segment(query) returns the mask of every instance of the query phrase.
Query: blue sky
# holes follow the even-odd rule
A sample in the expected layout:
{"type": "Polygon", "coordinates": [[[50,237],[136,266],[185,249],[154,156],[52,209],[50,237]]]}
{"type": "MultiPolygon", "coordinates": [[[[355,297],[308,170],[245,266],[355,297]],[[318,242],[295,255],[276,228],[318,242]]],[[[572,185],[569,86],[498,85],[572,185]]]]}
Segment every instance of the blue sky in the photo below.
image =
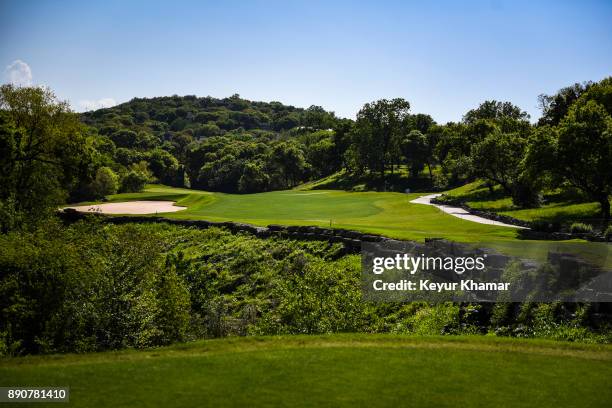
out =
{"type": "Polygon", "coordinates": [[[553,92],[566,85],[587,80],[598,80],[612,74],[612,1],[588,1],[387,1],[208,1],[56,1],[0,0],[0,68],[4,70],[2,80],[49,86],[77,110],[127,101],[134,97],[148,97],[174,94],[223,97],[236,93],[248,99],[280,102],[305,107],[315,103],[351,119],[364,103],[381,98],[403,97],[411,102],[413,112],[429,113],[439,122],[460,120],[464,113],[486,99],[509,100],[530,113],[533,119],[538,118],[537,94],[553,92]]]}

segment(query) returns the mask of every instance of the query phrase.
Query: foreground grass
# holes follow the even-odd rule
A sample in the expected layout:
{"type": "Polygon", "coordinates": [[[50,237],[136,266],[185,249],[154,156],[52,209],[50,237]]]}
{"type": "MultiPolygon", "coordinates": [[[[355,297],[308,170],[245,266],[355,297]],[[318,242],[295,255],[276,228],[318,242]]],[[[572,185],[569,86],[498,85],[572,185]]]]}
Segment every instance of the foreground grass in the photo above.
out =
{"type": "Polygon", "coordinates": [[[127,351],[78,355],[40,356],[0,360],[0,382],[6,386],[71,386],[71,406],[105,407],[262,406],[480,406],[484,407],[497,406],[610,406],[612,395],[609,383],[612,373],[612,346],[482,337],[414,337],[391,335],[346,334],[323,336],[247,337],[204,341],[145,351],[127,351]]]}

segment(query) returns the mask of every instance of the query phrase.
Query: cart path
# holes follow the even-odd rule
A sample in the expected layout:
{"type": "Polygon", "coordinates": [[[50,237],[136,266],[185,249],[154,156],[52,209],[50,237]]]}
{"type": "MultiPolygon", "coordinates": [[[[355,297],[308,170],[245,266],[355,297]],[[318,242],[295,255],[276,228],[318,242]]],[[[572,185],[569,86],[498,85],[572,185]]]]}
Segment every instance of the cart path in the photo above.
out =
{"type": "Polygon", "coordinates": [[[445,205],[431,203],[431,200],[442,195],[440,193],[436,194],[433,194],[422,196],[409,202],[416,204],[431,205],[436,207],[448,214],[462,219],[478,223],[492,225],[514,228],[521,229],[526,229],[526,227],[517,226],[517,225],[508,224],[471,214],[463,208],[445,205]]]}

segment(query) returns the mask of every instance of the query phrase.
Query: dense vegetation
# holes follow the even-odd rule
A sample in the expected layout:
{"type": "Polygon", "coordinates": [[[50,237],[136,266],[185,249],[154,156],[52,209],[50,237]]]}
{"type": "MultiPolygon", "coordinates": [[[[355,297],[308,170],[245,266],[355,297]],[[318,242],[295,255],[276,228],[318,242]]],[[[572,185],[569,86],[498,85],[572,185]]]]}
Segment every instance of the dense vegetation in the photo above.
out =
{"type": "Polygon", "coordinates": [[[409,163],[413,176],[427,164],[430,174],[434,164],[430,159],[423,135],[434,123],[429,115],[413,115],[409,113],[410,104],[405,100],[382,101],[366,105],[360,114],[371,119],[384,120],[383,116],[389,113],[397,117],[391,125],[379,123],[374,133],[367,134],[357,128],[353,121],[340,118],[318,106],[302,109],[275,102],[268,103],[248,101],[234,95],[226,99],[198,98],[194,96],[136,99],[116,107],[83,114],[81,119],[98,133],[98,142],[102,144],[107,155],[108,165],[120,172],[139,163],[148,163],[153,176],[163,183],[175,186],[188,185],[195,188],[216,191],[247,193],[289,188],[306,181],[324,177],[344,168],[359,176],[367,168],[374,172],[390,168],[392,172],[398,165],[409,163]],[[400,125],[406,137],[399,145],[396,140],[398,133],[395,125],[400,125]],[[387,151],[392,145],[402,150],[392,154],[387,151]],[[382,145],[375,140],[381,137],[382,145]]]}
{"type": "Polygon", "coordinates": [[[304,109],[284,105],[279,102],[251,102],[235,95],[225,99],[172,96],[148,99],[136,99],[113,108],[82,114],[83,121],[97,129],[98,134],[108,153],[108,159],[116,168],[129,167],[142,162],[148,163],[153,176],[162,183],[178,186],[189,185],[202,189],[231,192],[253,192],[288,188],[310,177],[314,177],[338,169],[339,163],[330,162],[334,145],[332,128],[343,122],[317,105],[304,109]]]}
{"type": "Polygon", "coordinates": [[[605,218],[610,186],[612,78],[570,90],[578,97],[543,97],[545,120],[535,128],[527,121],[526,114],[512,104],[490,101],[467,113],[461,123],[438,125],[426,115],[412,115],[407,100],[382,100],[364,105],[356,121],[342,120],[316,106],[303,111],[275,103],[266,104],[245,101],[236,96],[225,99],[177,97],[133,101],[113,108],[76,116],[46,88],[0,87],[0,349],[9,354],[99,350],[160,345],[180,340],[234,334],[358,332],[443,333],[491,333],[579,340],[609,341],[609,318],[594,311],[592,305],[564,304],[509,304],[487,305],[368,304],[360,300],[358,258],[340,256],[336,246],[318,242],[302,243],[237,236],[215,229],[201,231],[165,226],[112,226],[86,222],[64,227],[55,220],[52,213],[67,200],[99,199],[117,192],[139,191],[152,179],[179,186],[188,185],[222,191],[253,192],[287,187],[341,170],[357,177],[370,176],[384,190],[390,174],[408,171],[414,176],[427,168],[427,177],[438,186],[480,178],[488,182],[491,192],[502,189],[517,206],[539,206],[541,191],[559,188],[598,202],[605,218]]]}
{"type": "Polygon", "coordinates": [[[365,104],[354,121],[339,118],[315,105],[305,110],[279,104],[246,101],[237,95],[225,99],[199,98],[195,96],[137,99],[113,108],[82,114],[83,121],[98,130],[98,142],[105,146],[110,166],[121,172],[140,163],[149,168],[156,179],[174,186],[188,185],[204,190],[246,193],[288,188],[305,181],[317,179],[343,169],[353,178],[370,177],[370,188],[386,190],[408,185],[418,188],[440,188],[477,179],[488,181],[491,191],[497,185],[520,208],[539,207],[543,202],[543,193],[560,189],[572,193],[577,200],[599,202],[602,218],[609,219],[609,200],[612,179],[610,138],[612,79],[608,78],[596,83],[574,84],[551,96],[539,96],[543,115],[536,125],[532,125],[527,114],[509,102],[487,101],[466,113],[461,122],[439,125],[427,114],[411,114],[409,102],[403,99],[381,100],[365,104]],[[402,168],[413,181],[406,183],[389,182],[402,168]],[[423,185],[418,178],[425,169],[430,183],[423,185]]]}
{"type": "MultiPolygon", "coordinates": [[[[466,113],[461,122],[439,125],[427,114],[411,114],[409,102],[403,99],[381,100],[365,104],[354,120],[340,119],[318,106],[302,109],[275,102],[268,103],[248,101],[236,95],[223,99],[176,96],[133,100],[115,107],[81,114],[81,125],[76,116],[47,89],[2,87],[0,125],[4,189],[0,193],[0,217],[5,230],[13,213],[24,214],[21,207],[50,206],[38,203],[98,199],[117,192],[140,191],[148,181],[181,187],[185,186],[212,191],[249,193],[289,188],[338,173],[346,179],[359,180],[368,189],[389,190],[445,188],[477,179],[487,182],[492,194],[497,185],[517,208],[537,208],[556,191],[573,197],[576,202],[598,202],[603,220],[609,220],[612,172],[611,167],[612,77],[596,83],[579,84],[560,90],[556,95],[539,97],[544,115],[536,125],[530,124],[526,113],[509,102],[487,101],[466,113]],[[52,182],[43,182],[37,175],[48,172],[52,182]],[[34,201],[28,194],[45,196],[34,201]],[[25,191],[24,185],[36,186],[25,191]]],[[[351,181],[338,185],[350,189],[351,181]]]]}
{"type": "Polygon", "coordinates": [[[261,239],[248,235],[234,235],[221,229],[200,230],[161,224],[147,225],[131,224],[116,226],[86,221],[67,226],[51,221],[31,232],[16,232],[0,235],[0,350],[5,354],[96,351],[129,347],[147,347],[200,338],[253,334],[305,334],[351,332],[408,333],[424,335],[476,333],[589,341],[609,341],[609,320],[591,305],[511,303],[487,304],[368,303],[362,301],[360,258],[355,255],[341,256],[341,245],[315,241],[302,242],[280,239],[261,239]]]}

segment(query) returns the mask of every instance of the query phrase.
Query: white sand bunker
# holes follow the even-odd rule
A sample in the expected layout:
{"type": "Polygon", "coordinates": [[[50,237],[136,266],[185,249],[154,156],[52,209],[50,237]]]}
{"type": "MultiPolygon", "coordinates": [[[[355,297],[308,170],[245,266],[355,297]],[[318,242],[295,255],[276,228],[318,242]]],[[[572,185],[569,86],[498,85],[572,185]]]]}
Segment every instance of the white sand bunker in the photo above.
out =
{"type": "Polygon", "coordinates": [[[106,214],[149,214],[175,212],[186,209],[188,207],[175,206],[173,201],[131,201],[129,202],[117,202],[83,206],[67,207],[65,208],[71,208],[81,212],[98,212],[106,214]]]}

